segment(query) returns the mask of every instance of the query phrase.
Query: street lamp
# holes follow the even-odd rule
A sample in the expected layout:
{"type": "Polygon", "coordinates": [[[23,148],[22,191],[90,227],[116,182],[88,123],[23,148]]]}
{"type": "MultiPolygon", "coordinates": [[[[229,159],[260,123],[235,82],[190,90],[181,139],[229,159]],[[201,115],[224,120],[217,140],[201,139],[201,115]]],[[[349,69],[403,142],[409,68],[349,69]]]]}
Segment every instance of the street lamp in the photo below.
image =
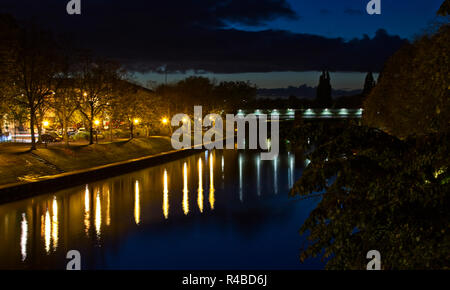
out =
{"type": "Polygon", "coordinates": [[[42,122],[42,124],[44,129],[44,133],[46,133],[46,128],[50,127],[49,126],[49,121],[45,120],[42,122]]]}
{"type": "Polygon", "coordinates": [[[167,118],[164,117],[161,121],[163,125],[164,124],[165,125],[169,123],[167,122],[169,122],[167,118]]]}
{"type": "Polygon", "coordinates": [[[134,124],[138,125],[139,124],[139,120],[138,119],[134,119],[134,124]]]}
{"type": "Polygon", "coordinates": [[[98,145],[98,127],[100,123],[100,121],[99,120],[95,120],[94,123],[96,126],[96,142],[98,145]]]}

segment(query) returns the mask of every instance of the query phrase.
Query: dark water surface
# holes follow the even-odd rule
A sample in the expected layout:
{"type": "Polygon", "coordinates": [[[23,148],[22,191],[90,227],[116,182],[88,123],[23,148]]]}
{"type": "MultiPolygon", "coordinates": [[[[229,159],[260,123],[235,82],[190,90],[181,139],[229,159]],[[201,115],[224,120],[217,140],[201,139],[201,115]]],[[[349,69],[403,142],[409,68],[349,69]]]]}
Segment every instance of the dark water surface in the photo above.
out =
{"type": "Polygon", "coordinates": [[[82,269],[321,269],[324,265],[319,259],[312,259],[300,264],[299,252],[306,239],[297,233],[310,212],[319,202],[315,199],[302,200],[288,196],[289,189],[300,176],[304,165],[304,157],[290,153],[283,153],[274,161],[261,161],[259,153],[250,151],[218,150],[203,152],[177,161],[89,184],[0,206],[0,269],[11,268],[65,269],[67,261],[66,254],[69,250],[78,250],[81,254],[82,269]]]}

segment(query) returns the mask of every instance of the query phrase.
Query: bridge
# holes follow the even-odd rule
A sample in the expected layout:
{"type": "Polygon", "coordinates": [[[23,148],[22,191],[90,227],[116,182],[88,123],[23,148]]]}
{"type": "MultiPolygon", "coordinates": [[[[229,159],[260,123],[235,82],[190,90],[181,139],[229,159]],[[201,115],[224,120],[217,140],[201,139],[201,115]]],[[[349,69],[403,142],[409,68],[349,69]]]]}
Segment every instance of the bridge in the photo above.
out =
{"type": "Polygon", "coordinates": [[[278,109],[262,110],[258,109],[254,110],[245,110],[239,109],[237,115],[243,116],[253,114],[258,117],[259,116],[265,114],[268,116],[277,115],[280,120],[295,120],[295,118],[312,119],[358,119],[362,117],[363,110],[362,108],[356,109],[339,108],[335,109],[331,109],[327,108],[321,109],[307,108],[309,109],[278,109]]]}

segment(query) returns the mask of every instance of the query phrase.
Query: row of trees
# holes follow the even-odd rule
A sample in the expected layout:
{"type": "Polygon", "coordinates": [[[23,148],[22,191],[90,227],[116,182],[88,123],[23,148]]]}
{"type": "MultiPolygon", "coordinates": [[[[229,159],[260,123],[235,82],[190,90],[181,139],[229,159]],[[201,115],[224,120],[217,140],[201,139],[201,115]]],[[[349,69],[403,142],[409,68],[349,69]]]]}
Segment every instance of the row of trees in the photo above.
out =
{"type": "MultiPolygon", "coordinates": [[[[10,15],[0,15],[0,60],[2,68],[0,72],[1,100],[1,120],[6,115],[13,119],[24,118],[28,120],[31,133],[31,150],[36,149],[35,129],[41,136],[44,119],[49,110],[53,112],[62,129],[64,138],[68,142],[67,130],[76,113],[82,116],[90,131],[90,144],[93,144],[94,119],[103,118],[107,113],[110,124],[113,120],[119,123],[130,120],[130,107],[140,105],[140,107],[154,108],[158,98],[148,90],[137,92],[136,86],[126,80],[128,76],[125,70],[116,62],[95,56],[91,52],[74,49],[69,42],[61,38],[55,38],[50,32],[42,30],[34,25],[19,27],[10,15]]],[[[142,118],[148,115],[134,110],[133,115],[142,118]]]]}
{"type": "Polygon", "coordinates": [[[74,48],[67,39],[54,37],[50,32],[40,29],[34,25],[20,27],[10,15],[0,15],[0,120],[5,116],[15,120],[27,120],[31,133],[31,150],[36,149],[35,131],[41,137],[44,118],[50,112],[55,115],[63,134],[66,143],[68,140],[68,129],[75,120],[81,120],[89,129],[89,143],[93,145],[95,124],[96,119],[108,121],[110,129],[113,125],[127,124],[132,138],[135,122],[148,127],[160,121],[163,116],[169,118],[176,113],[187,113],[192,111],[194,105],[203,105],[208,112],[218,112],[233,111],[256,98],[256,87],[244,82],[224,82],[218,83],[205,77],[191,77],[176,83],[160,85],[150,90],[130,81],[130,74],[117,62],[93,55],[91,52],[74,48]]]}
{"type": "Polygon", "coordinates": [[[248,82],[237,81],[223,82],[219,83],[213,80],[203,77],[193,76],[180,81],[176,83],[161,85],[155,88],[155,93],[160,96],[169,103],[169,109],[173,111],[167,113],[170,115],[175,112],[182,112],[187,113],[193,111],[193,106],[198,105],[203,105],[203,110],[211,113],[234,112],[241,108],[245,108],[256,99],[257,91],[256,86],[252,85],[248,82]]]}

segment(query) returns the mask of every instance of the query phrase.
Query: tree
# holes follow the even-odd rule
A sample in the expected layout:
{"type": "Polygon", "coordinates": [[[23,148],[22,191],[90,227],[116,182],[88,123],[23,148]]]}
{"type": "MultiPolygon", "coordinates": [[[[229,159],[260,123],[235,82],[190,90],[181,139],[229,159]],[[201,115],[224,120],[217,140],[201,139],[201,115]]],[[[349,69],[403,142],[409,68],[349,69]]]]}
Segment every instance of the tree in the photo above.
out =
{"type": "Polygon", "coordinates": [[[445,0],[440,7],[440,8],[437,13],[438,15],[443,16],[448,16],[450,13],[450,0],[445,0]]]}
{"type": "Polygon", "coordinates": [[[14,19],[8,15],[0,14],[0,137],[3,133],[3,121],[10,111],[12,105],[11,100],[12,93],[9,84],[12,78],[11,74],[11,70],[15,57],[15,51],[17,51],[17,47],[18,27],[14,19]]]}
{"type": "Polygon", "coordinates": [[[49,102],[51,107],[54,111],[61,126],[62,130],[63,140],[68,147],[69,142],[68,129],[70,120],[77,109],[78,104],[77,101],[80,90],[76,88],[74,84],[74,80],[69,78],[63,78],[59,80],[55,93],[49,102]]]}
{"type": "Polygon", "coordinates": [[[121,81],[114,100],[112,101],[111,110],[113,119],[117,121],[122,121],[127,123],[130,131],[130,139],[134,139],[134,126],[142,122],[147,123],[146,117],[148,116],[148,112],[145,111],[151,107],[155,108],[152,103],[152,97],[155,95],[150,90],[126,81],[121,81]]]}
{"type": "Polygon", "coordinates": [[[329,71],[323,71],[320,77],[319,82],[317,89],[316,96],[316,102],[318,106],[323,107],[327,107],[331,106],[332,100],[331,92],[332,92],[331,82],[330,78],[329,71]]]}
{"type": "Polygon", "coordinates": [[[414,137],[402,141],[379,130],[363,127],[349,127],[346,131],[318,147],[308,158],[312,161],[291,191],[291,195],[316,196],[320,192],[322,197],[317,207],[311,213],[301,229],[301,234],[308,233],[310,242],[302,252],[301,259],[319,255],[328,260],[326,267],[330,269],[365,269],[367,262],[365,254],[370,250],[376,249],[382,253],[382,269],[449,269],[448,258],[450,254],[450,236],[448,232],[450,198],[450,171],[448,165],[450,161],[450,134],[431,134],[426,136],[414,137]]]}
{"type": "Polygon", "coordinates": [[[86,54],[80,57],[79,65],[76,71],[75,76],[77,82],[77,86],[80,90],[78,97],[78,109],[86,120],[89,126],[90,135],[89,144],[91,145],[94,143],[93,132],[95,118],[104,110],[109,106],[113,96],[115,87],[123,73],[119,65],[114,62],[98,58],[94,58],[88,54],[86,54]]]}
{"type": "Polygon", "coordinates": [[[219,109],[234,113],[239,109],[245,108],[249,103],[253,102],[256,98],[257,92],[257,88],[248,82],[238,81],[235,82],[231,81],[229,82],[222,82],[214,88],[214,106],[219,109]]]}
{"type": "Polygon", "coordinates": [[[216,101],[213,97],[213,92],[215,84],[210,79],[203,77],[197,77],[193,76],[180,81],[177,83],[177,87],[178,93],[182,98],[182,104],[184,104],[184,112],[193,111],[193,106],[198,105],[203,106],[206,111],[212,112],[213,109],[216,108],[216,101]]]}
{"type": "Polygon", "coordinates": [[[76,77],[77,54],[72,45],[66,40],[62,40],[61,45],[61,72],[56,78],[55,91],[54,89],[55,94],[49,99],[49,105],[53,110],[59,122],[62,129],[63,140],[67,147],[69,144],[68,127],[71,120],[78,107],[78,96],[82,93],[78,85],[76,77]]]}
{"type": "Polygon", "coordinates": [[[14,102],[28,110],[31,135],[31,150],[36,150],[35,130],[37,113],[44,103],[46,99],[53,94],[52,88],[54,87],[55,76],[58,72],[58,57],[56,45],[52,35],[31,25],[31,26],[24,28],[20,31],[19,42],[13,65],[11,66],[10,83],[14,102]]]}
{"type": "Polygon", "coordinates": [[[397,52],[387,61],[376,85],[364,102],[365,111],[363,119],[368,126],[380,128],[396,136],[405,137],[412,134],[424,134],[448,131],[450,124],[450,108],[448,104],[450,77],[450,58],[448,53],[450,49],[450,25],[445,24],[434,35],[425,35],[411,44],[407,44],[397,52]]]}
{"type": "Polygon", "coordinates": [[[367,96],[372,90],[375,87],[376,83],[373,76],[372,72],[368,72],[365,79],[362,95],[367,96]]]}

